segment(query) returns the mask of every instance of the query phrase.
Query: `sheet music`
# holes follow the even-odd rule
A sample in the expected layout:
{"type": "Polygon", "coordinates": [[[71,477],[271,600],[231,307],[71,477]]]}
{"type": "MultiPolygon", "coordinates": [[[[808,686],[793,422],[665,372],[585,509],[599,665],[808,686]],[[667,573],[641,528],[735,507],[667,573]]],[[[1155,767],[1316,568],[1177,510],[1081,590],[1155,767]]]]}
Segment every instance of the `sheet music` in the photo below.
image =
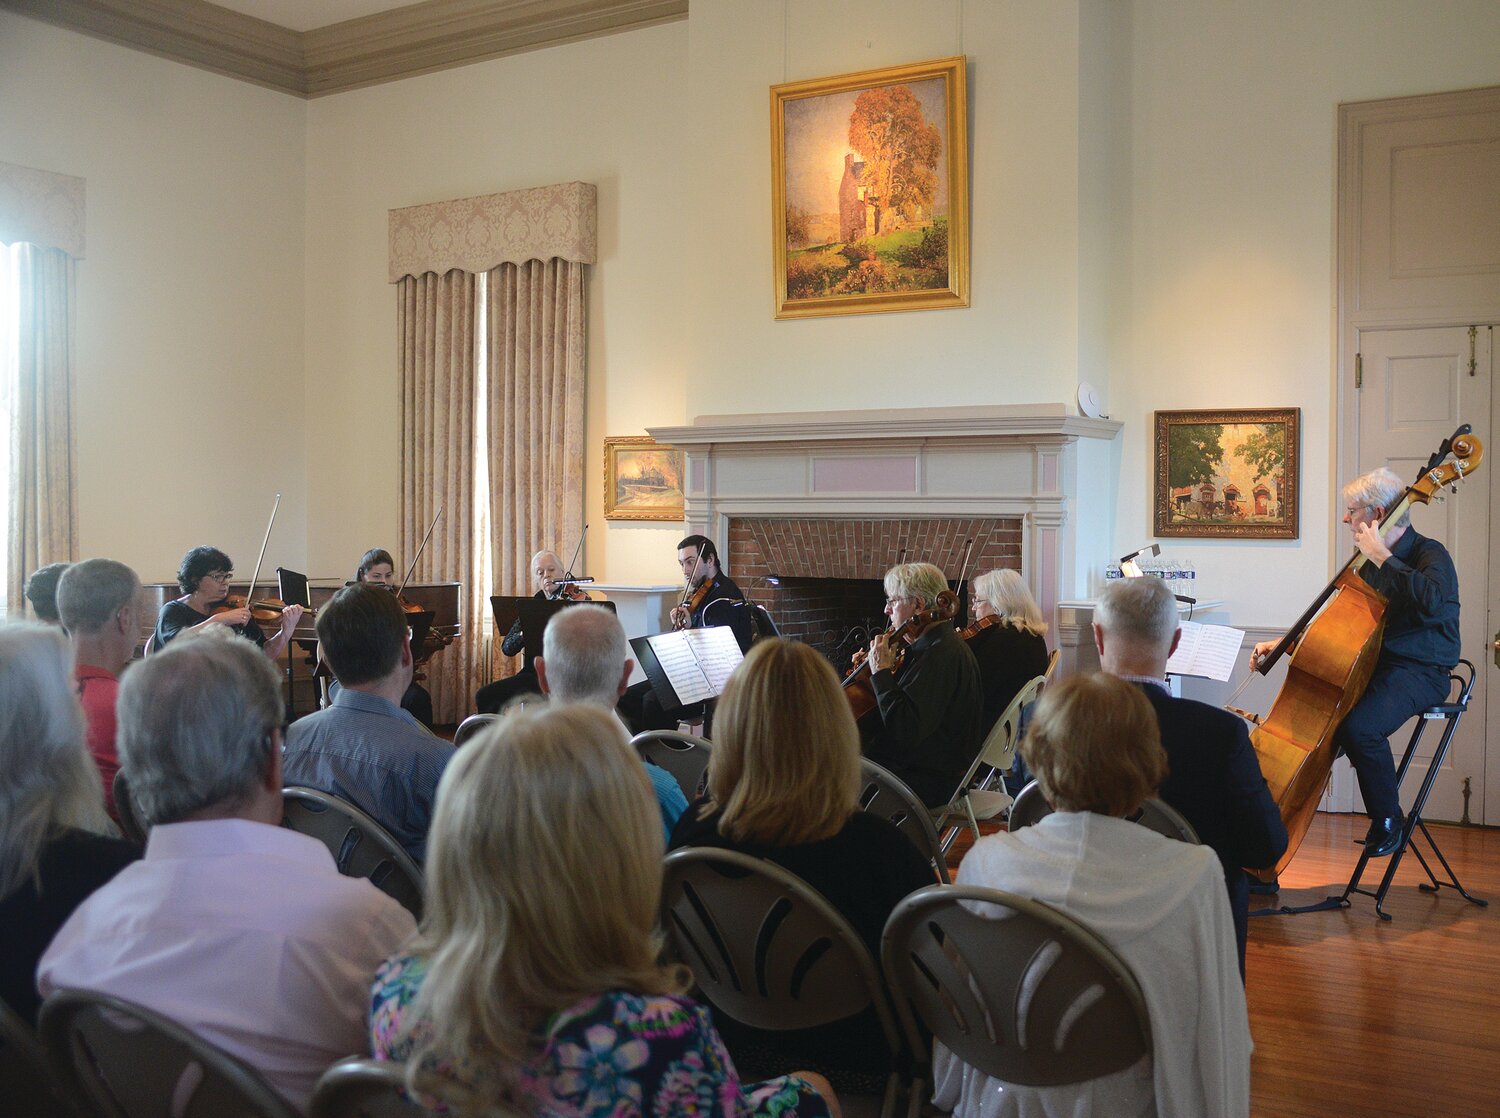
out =
{"type": "Polygon", "coordinates": [[[1168,674],[1200,676],[1220,681],[1228,681],[1239,658],[1245,633],[1232,627],[1181,621],[1180,626],[1182,635],[1177,649],[1167,662],[1168,674]]]}
{"type": "Polygon", "coordinates": [[[651,635],[646,639],[683,706],[718,696],[729,676],[743,659],[732,629],[727,626],[722,626],[651,635]]]}

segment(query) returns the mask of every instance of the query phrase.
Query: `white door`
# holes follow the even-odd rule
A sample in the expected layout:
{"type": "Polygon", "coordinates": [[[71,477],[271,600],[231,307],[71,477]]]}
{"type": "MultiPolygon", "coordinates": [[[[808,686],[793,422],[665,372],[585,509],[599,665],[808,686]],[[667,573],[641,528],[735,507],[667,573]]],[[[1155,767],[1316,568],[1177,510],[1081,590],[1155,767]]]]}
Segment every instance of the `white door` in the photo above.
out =
{"type": "MultiPolygon", "coordinates": [[[[1361,330],[1358,336],[1362,381],[1358,394],[1358,472],[1385,464],[1405,480],[1414,481],[1436,448],[1462,423],[1469,423],[1491,455],[1455,494],[1445,491],[1443,500],[1414,508],[1411,520],[1419,532],[1443,542],[1454,558],[1460,584],[1462,653],[1479,671],[1470,708],[1462,719],[1423,814],[1434,819],[1457,820],[1465,815],[1465,786],[1469,793],[1467,812],[1471,823],[1486,823],[1486,772],[1500,770],[1500,745],[1486,743],[1498,735],[1486,734],[1486,685],[1499,674],[1488,651],[1492,633],[1489,549],[1497,449],[1491,439],[1492,329],[1481,325],[1472,332],[1466,327],[1361,330]]],[[[1408,807],[1424,776],[1444,726],[1434,720],[1425,732],[1419,752],[1402,784],[1402,803],[1408,807]]],[[[1334,808],[1347,811],[1350,805],[1337,802],[1347,796],[1358,805],[1357,791],[1343,768],[1332,792],[1334,808]]],[[[1398,764],[1415,721],[1391,737],[1398,764]]],[[[1494,822],[1500,822],[1500,801],[1493,804],[1494,822]]]]}

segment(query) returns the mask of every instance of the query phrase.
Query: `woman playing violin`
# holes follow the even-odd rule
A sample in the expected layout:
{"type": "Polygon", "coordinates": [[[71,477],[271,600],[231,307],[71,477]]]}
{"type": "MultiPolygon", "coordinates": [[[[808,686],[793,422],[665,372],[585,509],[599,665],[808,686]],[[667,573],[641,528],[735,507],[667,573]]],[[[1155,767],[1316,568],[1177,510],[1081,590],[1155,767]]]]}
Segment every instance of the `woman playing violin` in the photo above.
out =
{"type": "Polygon", "coordinates": [[[886,633],[876,634],[868,653],[878,713],[865,720],[864,754],[902,778],[929,807],[947,803],[979,750],[982,697],[979,669],[975,659],[951,624],[941,620],[922,624],[922,611],[931,611],[949,587],[942,571],[930,563],[904,563],[889,569],[884,579],[887,601],[885,611],[894,630],[917,618],[915,639],[902,652],[886,633]]]}
{"type": "MultiPolygon", "coordinates": [[[[392,554],[384,548],[373,548],[364,553],[356,570],[354,582],[368,582],[385,586],[393,593],[398,593],[399,583],[392,554]]],[[[433,706],[430,693],[413,678],[403,695],[400,706],[415,717],[430,730],[433,726],[433,706]]],[[[421,649],[413,649],[414,654],[419,654],[421,649]]],[[[330,688],[331,696],[337,684],[330,688]]]]}
{"type": "Polygon", "coordinates": [[[1045,640],[1046,626],[1036,602],[1019,573],[1008,569],[998,569],[977,576],[972,583],[975,622],[962,633],[979,666],[984,701],[981,734],[986,735],[1017,693],[1033,678],[1046,672],[1049,655],[1045,640]]]}
{"type": "Polygon", "coordinates": [[[233,631],[258,644],[273,661],[281,655],[303,611],[301,606],[291,605],[280,611],[278,632],[268,640],[248,605],[242,600],[228,598],[228,588],[233,572],[233,562],[226,553],[209,545],[190,549],[182,559],[177,576],[179,586],[185,596],[162,605],[153,639],[155,649],[159,650],[184,631],[195,631],[210,625],[228,625],[233,631]]]}

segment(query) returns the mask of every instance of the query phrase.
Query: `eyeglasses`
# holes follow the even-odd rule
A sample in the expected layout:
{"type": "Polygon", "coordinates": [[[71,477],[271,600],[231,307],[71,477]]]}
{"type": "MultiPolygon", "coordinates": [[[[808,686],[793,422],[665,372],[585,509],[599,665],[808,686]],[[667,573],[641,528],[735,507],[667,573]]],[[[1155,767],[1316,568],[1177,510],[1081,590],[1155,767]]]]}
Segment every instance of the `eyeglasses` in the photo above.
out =
{"type": "Polygon", "coordinates": [[[227,584],[232,580],[233,572],[212,572],[205,575],[205,578],[218,582],[227,584]]]}
{"type": "Polygon", "coordinates": [[[1351,517],[1362,511],[1376,507],[1368,504],[1363,504],[1346,508],[1346,515],[1351,517]]]}
{"type": "Polygon", "coordinates": [[[909,596],[901,596],[897,597],[887,597],[884,608],[889,609],[902,602],[909,600],[909,596]]]}

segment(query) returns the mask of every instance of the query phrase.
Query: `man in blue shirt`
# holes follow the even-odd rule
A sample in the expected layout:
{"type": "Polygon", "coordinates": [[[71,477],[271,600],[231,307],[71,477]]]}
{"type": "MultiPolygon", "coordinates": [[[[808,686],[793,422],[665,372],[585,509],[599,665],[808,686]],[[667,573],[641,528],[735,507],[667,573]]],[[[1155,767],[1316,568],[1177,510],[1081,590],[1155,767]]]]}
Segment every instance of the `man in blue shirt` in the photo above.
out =
{"type": "Polygon", "coordinates": [[[399,705],[414,673],[407,620],[394,595],[378,584],[358,583],[342,590],[318,612],[317,631],[323,656],[341,685],[329,708],[294,722],[287,732],[284,762],[285,784],[314,788],[354,804],[386,828],[418,863],[422,862],[439,779],[454,749],[432,733],[399,705]]]}

